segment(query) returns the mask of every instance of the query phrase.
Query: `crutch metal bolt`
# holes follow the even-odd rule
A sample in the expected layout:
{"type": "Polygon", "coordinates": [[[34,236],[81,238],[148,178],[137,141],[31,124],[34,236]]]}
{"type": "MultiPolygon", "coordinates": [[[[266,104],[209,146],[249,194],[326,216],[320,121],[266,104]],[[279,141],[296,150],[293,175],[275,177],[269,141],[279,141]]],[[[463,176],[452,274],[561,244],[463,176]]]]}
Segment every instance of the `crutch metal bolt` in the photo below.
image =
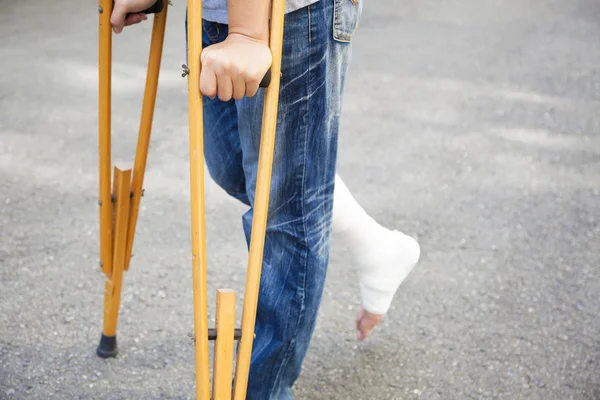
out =
{"type": "MultiPolygon", "coordinates": [[[[217,329],[211,328],[208,331],[208,339],[211,340],[216,340],[218,335],[217,329]]],[[[237,327],[234,331],[234,339],[236,340],[241,339],[241,329],[237,327]]],[[[193,333],[189,333],[188,336],[189,337],[191,341],[195,342],[195,337],[193,333]]]]}
{"type": "MultiPolygon", "coordinates": [[[[145,193],[145,189],[143,189],[140,194],[141,197],[144,197],[145,193]]],[[[133,198],[134,197],[134,193],[132,190],[130,193],[130,198],[133,198]]]]}
{"type": "MultiPolygon", "coordinates": [[[[194,333],[188,335],[195,348],[196,398],[204,400],[244,400],[246,395],[255,322],[267,220],[277,116],[280,79],[271,79],[272,74],[280,78],[284,19],[284,0],[272,0],[269,45],[272,55],[272,64],[260,83],[260,87],[265,88],[263,116],[253,218],[243,305],[241,328],[235,328],[236,294],[232,289],[217,289],[216,328],[208,328],[206,248],[204,204],[204,172],[202,96],[199,89],[201,65],[202,37],[202,0],[188,0],[188,65],[184,64],[182,76],[188,78],[190,188],[194,333]],[[210,386],[208,341],[215,341],[214,370],[212,386],[210,386]],[[237,357],[234,357],[234,341],[239,341],[237,357]]],[[[110,153],[112,32],[109,13],[102,12],[114,6],[114,0],[99,0],[100,25],[99,46],[99,137],[100,241],[100,270],[106,275],[104,306],[104,327],[97,353],[101,357],[114,357],[117,353],[116,331],[123,274],[128,268],[131,257],[140,199],[144,194],[142,187],[146,163],[155,103],[168,7],[163,7],[163,0],[159,0],[144,13],[154,14],[151,44],[138,141],[133,170],[115,167],[113,186],[111,193],[110,153]]]]}

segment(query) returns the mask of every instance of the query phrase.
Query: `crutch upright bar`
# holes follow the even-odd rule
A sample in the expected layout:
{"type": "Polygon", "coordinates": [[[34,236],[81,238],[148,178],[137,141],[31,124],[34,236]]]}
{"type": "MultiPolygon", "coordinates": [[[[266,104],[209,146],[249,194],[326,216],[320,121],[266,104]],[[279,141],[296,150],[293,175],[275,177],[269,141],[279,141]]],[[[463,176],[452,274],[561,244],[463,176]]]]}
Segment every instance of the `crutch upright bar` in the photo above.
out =
{"type": "Polygon", "coordinates": [[[246,396],[253,340],[262,265],[265,236],[266,232],[274,148],[275,142],[281,70],[282,49],[284,26],[284,0],[272,0],[269,42],[272,58],[271,75],[277,78],[271,81],[265,94],[255,196],[244,298],[242,320],[242,337],[239,345],[234,384],[234,400],[244,400],[246,396]]]}
{"type": "Polygon", "coordinates": [[[203,121],[202,98],[199,88],[200,72],[200,56],[202,49],[202,2],[195,0],[188,0],[188,95],[190,186],[192,263],[193,312],[195,343],[196,386],[196,399],[201,400],[210,400],[209,374],[208,317],[206,269],[206,252],[204,202],[204,166],[203,143],[203,121]]]}
{"type": "Polygon", "coordinates": [[[138,140],[132,179],[132,195],[130,217],[128,226],[127,241],[125,257],[125,270],[127,270],[131,259],[140,201],[143,194],[143,185],[154,114],[162,54],[167,12],[167,8],[161,1],[156,3],[149,11],[158,12],[155,16],[151,38],[151,42],[148,63],[148,69],[139,129],[138,140]]]}
{"type": "Polygon", "coordinates": [[[111,61],[112,55],[112,34],[110,20],[110,12],[103,11],[111,9],[106,7],[110,2],[102,0],[99,6],[99,119],[99,179],[100,233],[100,265],[102,272],[108,275],[112,270],[112,217],[111,194],[111,88],[112,65],[111,61]]]}

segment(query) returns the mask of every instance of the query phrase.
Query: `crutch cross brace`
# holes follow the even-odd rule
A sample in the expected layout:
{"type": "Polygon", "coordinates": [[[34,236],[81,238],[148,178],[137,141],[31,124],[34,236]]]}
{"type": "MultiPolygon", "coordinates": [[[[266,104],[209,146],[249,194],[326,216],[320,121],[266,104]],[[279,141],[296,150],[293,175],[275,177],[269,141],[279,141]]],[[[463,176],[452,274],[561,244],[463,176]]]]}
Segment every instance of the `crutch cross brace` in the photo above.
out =
{"type": "MultiPolygon", "coordinates": [[[[208,318],[205,239],[203,130],[202,96],[199,89],[202,22],[202,0],[188,0],[188,65],[183,65],[183,76],[188,80],[190,184],[194,334],[190,336],[195,347],[196,399],[245,399],[253,340],[267,218],[280,84],[279,79],[271,80],[271,76],[280,77],[284,18],[284,0],[272,0],[269,42],[273,63],[259,86],[266,88],[265,94],[254,208],[242,316],[242,328],[235,328],[236,294],[232,289],[217,289],[215,328],[208,328],[208,318]],[[212,396],[211,395],[208,341],[214,341],[212,396]],[[234,341],[239,342],[234,373],[234,341]],[[234,378],[233,392],[231,385],[232,374],[234,378]]],[[[111,175],[111,94],[112,30],[109,11],[114,5],[113,0],[99,0],[99,176],[100,268],[105,275],[103,332],[96,353],[104,358],[117,356],[116,334],[123,275],[130,263],[145,171],[156,98],[169,1],[160,0],[145,13],[154,14],[148,66],[136,152],[133,169],[115,165],[111,175]]]]}

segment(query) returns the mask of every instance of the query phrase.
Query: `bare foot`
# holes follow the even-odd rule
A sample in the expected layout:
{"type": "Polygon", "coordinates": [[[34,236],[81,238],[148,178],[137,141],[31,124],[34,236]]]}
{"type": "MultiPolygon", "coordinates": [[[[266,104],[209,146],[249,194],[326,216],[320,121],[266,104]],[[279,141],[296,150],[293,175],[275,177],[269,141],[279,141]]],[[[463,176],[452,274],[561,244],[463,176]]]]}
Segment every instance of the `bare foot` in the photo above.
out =
{"type": "Polygon", "coordinates": [[[360,278],[359,284],[361,292],[362,307],[357,316],[357,334],[358,340],[365,340],[384,317],[391,304],[393,297],[400,286],[416,265],[420,257],[420,247],[417,241],[413,238],[395,230],[393,231],[383,228],[377,242],[372,242],[369,248],[356,255],[356,260],[359,266],[360,278]],[[366,309],[371,310],[375,312],[366,311],[366,309]]]}
{"type": "Polygon", "coordinates": [[[356,321],[357,335],[357,339],[362,341],[366,339],[371,333],[376,326],[380,323],[384,316],[383,314],[374,314],[367,311],[361,308],[357,315],[356,321]]]}

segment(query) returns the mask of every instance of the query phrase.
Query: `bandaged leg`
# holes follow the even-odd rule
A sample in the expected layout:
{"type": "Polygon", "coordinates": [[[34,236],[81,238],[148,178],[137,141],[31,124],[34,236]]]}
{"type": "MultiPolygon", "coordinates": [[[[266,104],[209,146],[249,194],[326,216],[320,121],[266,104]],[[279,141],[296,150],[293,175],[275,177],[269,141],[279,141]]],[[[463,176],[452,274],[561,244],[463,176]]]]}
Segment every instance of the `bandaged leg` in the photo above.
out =
{"type": "Polygon", "coordinates": [[[356,260],[362,304],[363,308],[367,311],[374,314],[386,314],[397,290],[419,260],[420,254],[420,247],[415,239],[396,230],[391,230],[384,227],[367,214],[354,198],[340,177],[336,175],[334,196],[333,217],[333,235],[351,254],[352,259],[356,260]]]}

